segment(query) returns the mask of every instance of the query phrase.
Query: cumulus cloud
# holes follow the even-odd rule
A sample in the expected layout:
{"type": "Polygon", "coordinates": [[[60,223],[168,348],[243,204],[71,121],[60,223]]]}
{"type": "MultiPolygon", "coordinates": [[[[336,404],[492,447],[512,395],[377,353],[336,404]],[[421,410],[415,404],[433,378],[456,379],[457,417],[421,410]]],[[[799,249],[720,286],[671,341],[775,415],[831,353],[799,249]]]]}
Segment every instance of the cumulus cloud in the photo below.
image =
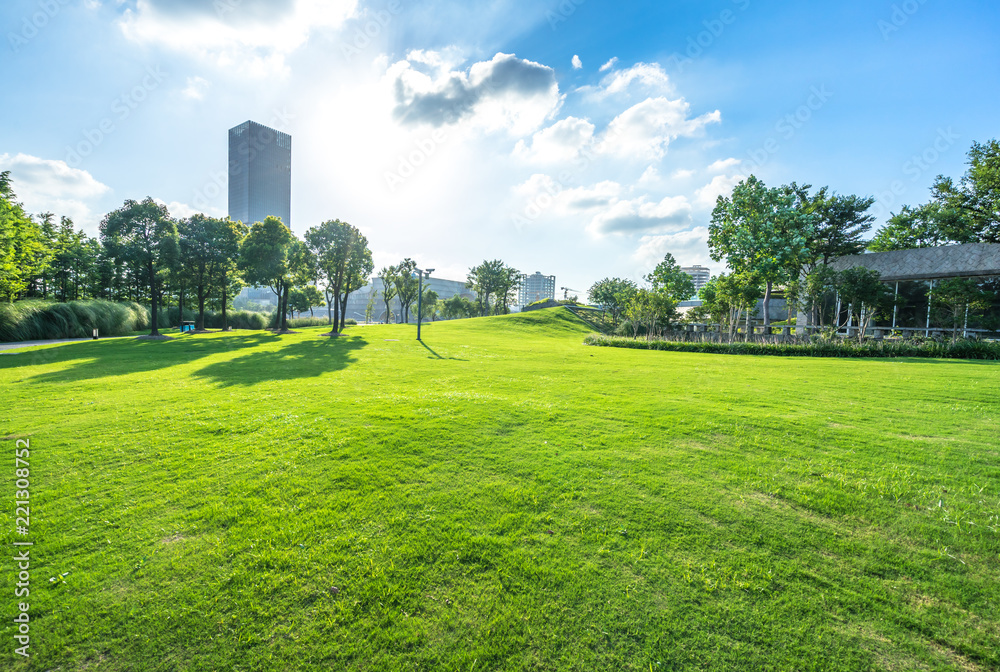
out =
{"type": "Polygon", "coordinates": [[[632,86],[636,84],[649,90],[660,92],[666,92],[671,90],[669,77],[660,65],[656,63],[639,63],[624,70],[613,72],[603,78],[599,86],[592,91],[596,97],[602,98],[627,92],[632,86]]]}
{"type": "Polygon", "coordinates": [[[699,188],[695,193],[695,202],[702,207],[710,208],[714,207],[719,196],[727,196],[731,193],[733,189],[741,180],[740,176],[718,175],[713,178],[711,182],[703,187],[699,188]]]}
{"type": "Polygon", "coordinates": [[[695,173],[695,171],[690,169],[677,169],[671,176],[672,178],[677,180],[686,179],[693,176],[695,173]]]}
{"type": "Polygon", "coordinates": [[[648,235],[641,238],[639,246],[633,256],[641,267],[652,270],[661,261],[667,253],[671,254],[680,265],[686,266],[700,264],[711,268],[712,263],[708,250],[708,241],[709,233],[707,227],[695,227],[694,229],[661,235],[648,235]]]}
{"type": "Polygon", "coordinates": [[[627,191],[620,183],[608,180],[590,186],[565,188],[548,175],[537,174],[515,189],[515,193],[535,204],[538,210],[548,212],[551,216],[574,219],[584,216],[588,218],[587,231],[597,235],[664,232],[683,228],[690,225],[691,207],[685,196],[673,196],[655,200],[646,195],[630,198],[626,197],[627,191]]]}
{"type": "Polygon", "coordinates": [[[600,234],[619,233],[635,233],[679,229],[689,225],[691,218],[691,207],[686,198],[682,196],[667,197],[658,202],[651,202],[644,196],[637,199],[616,201],[602,210],[594,216],[589,227],[592,232],[600,234]]]}
{"type": "Polygon", "coordinates": [[[619,60],[618,57],[614,57],[605,63],[599,68],[600,72],[605,72],[612,69],[616,65],[619,60]]]}
{"type": "Polygon", "coordinates": [[[670,100],[664,97],[648,99],[627,109],[610,123],[599,146],[600,151],[630,158],[640,158],[646,160],[659,160],[666,154],[669,144],[678,137],[695,135],[707,125],[721,122],[721,113],[717,111],[690,119],[690,106],[684,99],[670,100]]]}
{"type": "Polygon", "coordinates": [[[592,144],[595,128],[593,124],[586,120],[573,117],[568,117],[534,134],[529,143],[521,139],[514,148],[514,155],[523,160],[538,163],[553,163],[571,161],[577,157],[584,148],[592,144]]]}
{"type": "Polygon", "coordinates": [[[572,59],[572,67],[575,69],[582,69],[583,65],[582,61],[578,55],[574,55],[572,59]]]}
{"type": "Polygon", "coordinates": [[[718,160],[709,165],[707,170],[711,173],[718,173],[725,172],[731,168],[737,167],[742,163],[741,160],[734,158],[726,158],[728,159],[718,160]]]}
{"type": "Polygon", "coordinates": [[[49,212],[70,217],[79,225],[93,224],[97,221],[91,210],[94,200],[109,192],[110,188],[97,180],[87,171],[70,167],[64,161],[44,159],[21,153],[13,155],[0,153],[0,171],[10,171],[13,189],[27,211],[34,213],[49,212]]]}
{"type": "Polygon", "coordinates": [[[417,60],[411,52],[406,60],[395,63],[388,68],[386,76],[392,84],[396,103],[393,116],[400,122],[407,125],[426,124],[437,127],[471,119],[491,130],[506,129],[517,135],[523,135],[539,127],[558,110],[562,101],[554,71],[549,67],[508,54],[498,53],[492,60],[473,64],[468,70],[453,70],[443,62],[436,62],[423,51],[417,60]]]}
{"type": "Polygon", "coordinates": [[[286,56],[304,45],[313,31],[339,27],[356,12],[357,0],[219,0],[209,3],[198,0],[137,0],[135,7],[125,9],[119,24],[124,36],[137,43],[161,45],[179,52],[195,54],[221,67],[262,76],[284,71],[286,56]]]}

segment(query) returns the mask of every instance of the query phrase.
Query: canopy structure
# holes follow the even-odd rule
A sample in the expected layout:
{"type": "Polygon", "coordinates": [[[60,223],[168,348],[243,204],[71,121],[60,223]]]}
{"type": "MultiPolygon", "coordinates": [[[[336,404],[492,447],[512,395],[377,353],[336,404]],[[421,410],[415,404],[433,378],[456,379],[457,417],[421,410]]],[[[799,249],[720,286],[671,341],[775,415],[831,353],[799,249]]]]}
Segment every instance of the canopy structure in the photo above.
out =
{"type": "Polygon", "coordinates": [[[840,272],[853,267],[863,267],[879,272],[883,282],[925,280],[936,280],[960,277],[983,277],[1000,276],[1000,244],[975,243],[857,255],[841,257],[830,262],[829,266],[836,271],[840,272]]]}

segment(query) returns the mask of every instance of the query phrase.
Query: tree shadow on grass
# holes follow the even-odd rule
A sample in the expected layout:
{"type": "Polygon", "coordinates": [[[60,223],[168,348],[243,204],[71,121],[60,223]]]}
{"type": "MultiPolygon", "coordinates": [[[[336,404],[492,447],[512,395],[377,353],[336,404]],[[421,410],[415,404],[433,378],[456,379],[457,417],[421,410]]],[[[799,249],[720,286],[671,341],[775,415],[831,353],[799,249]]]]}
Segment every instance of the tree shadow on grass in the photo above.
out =
{"type": "Polygon", "coordinates": [[[0,358],[0,370],[26,366],[38,366],[68,363],[66,368],[36,375],[24,381],[34,383],[56,383],[75,382],[156,371],[187,363],[216,354],[253,348],[278,340],[279,336],[269,333],[256,332],[211,339],[200,339],[183,337],[168,341],[121,339],[70,343],[53,347],[33,349],[14,356],[0,358]]]}
{"type": "Polygon", "coordinates": [[[255,352],[236,358],[211,364],[192,375],[197,378],[205,379],[222,387],[242,385],[249,386],[268,381],[280,381],[320,376],[325,373],[341,370],[357,360],[352,354],[369,344],[363,337],[337,338],[324,338],[293,342],[279,348],[255,352]]]}
{"type": "Polygon", "coordinates": [[[421,339],[420,343],[425,349],[431,353],[432,357],[427,358],[435,358],[439,360],[468,361],[469,360],[455,357],[443,357],[440,355],[423,341],[421,339]]]}

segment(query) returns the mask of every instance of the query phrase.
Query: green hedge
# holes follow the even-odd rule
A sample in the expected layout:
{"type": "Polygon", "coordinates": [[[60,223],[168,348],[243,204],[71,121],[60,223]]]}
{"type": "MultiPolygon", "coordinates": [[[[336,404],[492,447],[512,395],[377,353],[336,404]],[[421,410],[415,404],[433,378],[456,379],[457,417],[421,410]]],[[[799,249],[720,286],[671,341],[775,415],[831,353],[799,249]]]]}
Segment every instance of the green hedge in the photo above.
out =
{"type": "MultiPolygon", "coordinates": [[[[268,314],[251,311],[234,311],[227,311],[227,321],[229,326],[234,329],[264,330],[269,327],[273,318],[273,314],[268,314]]],[[[162,329],[174,327],[178,327],[180,322],[178,308],[175,306],[171,306],[159,312],[159,322],[158,327],[162,329]]],[[[205,310],[205,329],[222,329],[222,313],[205,310]]],[[[183,312],[183,320],[197,323],[198,312],[186,307],[183,312]]]]}
{"type": "Polygon", "coordinates": [[[102,336],[119,336],[149,327],[149,311],[139,304],[130,302],[118,303],[101,300],[76,301],[66,303],[29,300],[0,305],[0,341],[24,341],[90,337],[95,327],[102,336]]]}
{"type": "Polygon", "coordinates": [[[823,341],[804,344],[784,343],[743,343],[683,342],[659,340],[648,341],[616,336],[590,335],[585,340],[585,345],[666,351],[742,355],[826,357],[865,358],[889,358],[908,357],[986,360],[1000,360],[1000,343],[965,340],[950,342],[925,341],[920,343],[912,343],[905,341],[868,341],[861,343],[848,341],[830,342],[823,341]]]}
{"type": "MultiPolygon", "coordinates": [[[[287,322],[290,329],[319,326],[329,326],[328,318],[312,317],[301,317],[299,318],[290,318],[287,322]]],[[[347,319],[345,322],[345,326],[353,326],[358,324],[355,319],[347,319]]]]}

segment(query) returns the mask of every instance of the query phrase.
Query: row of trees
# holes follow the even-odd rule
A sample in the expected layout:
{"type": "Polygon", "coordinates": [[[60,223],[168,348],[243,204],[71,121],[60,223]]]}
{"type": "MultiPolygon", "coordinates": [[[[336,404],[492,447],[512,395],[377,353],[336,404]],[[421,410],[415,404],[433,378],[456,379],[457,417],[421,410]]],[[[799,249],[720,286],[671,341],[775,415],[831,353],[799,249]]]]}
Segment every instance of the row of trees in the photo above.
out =
{"type": "Polygon", "coordinates": [[[631,280],[620,278],[605,278],[593,284],[589,291],[590,301],[602,308],[602,319],[608,321],[614,327],[619,327],[624,317],[636,338],[642,328],[648,336],[665,327],[667,323],[676,318],[676,307],[679,302],[689,299],[694,295],[694,284],[691,276],[683,271],[672,255],[668,253],[652,272],[642,277],[647,286],[641,287],[631,280]]]}

